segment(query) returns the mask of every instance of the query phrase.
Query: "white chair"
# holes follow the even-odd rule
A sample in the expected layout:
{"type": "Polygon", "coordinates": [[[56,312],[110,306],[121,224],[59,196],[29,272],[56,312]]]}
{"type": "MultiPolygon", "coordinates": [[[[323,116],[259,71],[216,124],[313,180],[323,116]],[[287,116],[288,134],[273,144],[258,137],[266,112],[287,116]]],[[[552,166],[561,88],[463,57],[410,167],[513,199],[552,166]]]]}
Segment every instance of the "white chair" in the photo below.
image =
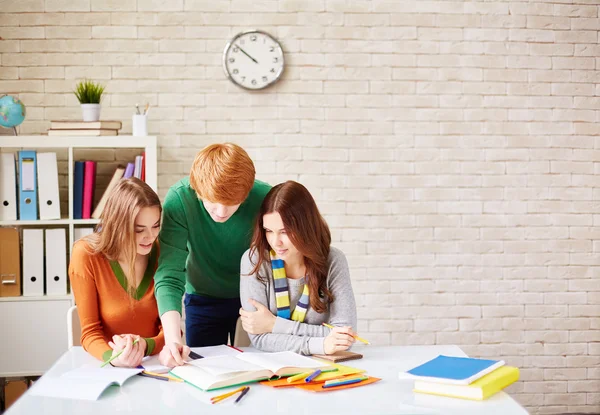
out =
{"type": "Polygon", "coordinates": [[[77,310],[77,306],[73,306],[69,308],[67,313],[68,347],[69,349],[74,346],[80,346],[81,332],[81,327],[79,318],[77,310]]]}
{"type": "Polygon", "coordinates": [[[235,333],[234,338],[234,342],[233,346],[238,347],[247,347],[251,346],[251,342],[247,333],[243,328],[240,316],[238,318],[236,325],[235,333]]]}

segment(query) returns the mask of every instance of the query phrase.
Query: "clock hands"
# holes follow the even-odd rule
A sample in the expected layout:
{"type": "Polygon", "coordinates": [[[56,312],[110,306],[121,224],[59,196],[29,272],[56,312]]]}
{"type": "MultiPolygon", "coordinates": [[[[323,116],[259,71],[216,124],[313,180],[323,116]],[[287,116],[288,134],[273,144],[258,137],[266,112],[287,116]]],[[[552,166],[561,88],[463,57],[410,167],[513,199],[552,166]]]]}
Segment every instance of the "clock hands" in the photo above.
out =
{"type": "Polygon", "coordinates": [[[255,63],[258,64],[257,60],[256,60],[251,56],[243,49],[238,45],[236,43],[235,46],[239,48],[242,53],[244,54],[249,58],[255,63]]]}

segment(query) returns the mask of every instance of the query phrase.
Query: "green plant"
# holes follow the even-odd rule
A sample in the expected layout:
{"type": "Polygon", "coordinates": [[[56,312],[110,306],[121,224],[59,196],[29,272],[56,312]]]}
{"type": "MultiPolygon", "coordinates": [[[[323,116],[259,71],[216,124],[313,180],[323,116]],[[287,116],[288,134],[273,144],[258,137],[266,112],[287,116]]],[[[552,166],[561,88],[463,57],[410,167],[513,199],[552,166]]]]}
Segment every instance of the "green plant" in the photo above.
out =
{"type": "Polygon", "coordinates": [[[81,104],[99,104],[101,100],[101,97],[104,91],[105,87],[99,84],[93,82],[89,80],[85,80],[77,83],[74,93],[81,104]]]}

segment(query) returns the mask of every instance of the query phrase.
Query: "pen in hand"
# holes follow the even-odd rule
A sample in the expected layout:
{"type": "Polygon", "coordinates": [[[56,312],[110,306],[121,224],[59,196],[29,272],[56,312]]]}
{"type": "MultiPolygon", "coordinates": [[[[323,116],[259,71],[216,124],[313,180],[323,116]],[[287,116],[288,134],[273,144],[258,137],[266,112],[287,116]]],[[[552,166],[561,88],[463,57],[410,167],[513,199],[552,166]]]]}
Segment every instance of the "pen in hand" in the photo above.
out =
{"type": "MultiPolygon", "coordinates": [[[[100,367],[102,368],[109,364],[117,358],[122,354],[124,349],[121,350],[110,358],[110,359],[102,363],[100,367]]],[[[138,343],[139,339],[137,339],[133,341],[132,346],[138,343]]]]}
{"type": "MultiPolygon", "coordinates": [[[[354,335],[353,337],[357,340],[365,344],[369,345],[370,343],[369,341],[365,339],[358,336],[359,335],[354,335]]],[[[326,323],[321,323],[324,324],[322,325],[331,329],[334,329],[335,327],[331,325],[326,323]]]]}

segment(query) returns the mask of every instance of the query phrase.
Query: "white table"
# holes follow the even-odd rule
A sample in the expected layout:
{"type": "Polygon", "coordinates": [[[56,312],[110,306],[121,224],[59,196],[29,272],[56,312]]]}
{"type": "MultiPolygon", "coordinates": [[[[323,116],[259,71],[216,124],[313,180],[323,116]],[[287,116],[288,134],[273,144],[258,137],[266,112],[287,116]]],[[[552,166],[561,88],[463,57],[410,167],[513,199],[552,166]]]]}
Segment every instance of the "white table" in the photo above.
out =
{"type": "MultiPolygon", "coordinates": [[[[44,397],[32,395],[29,391],[7,411],[6,415],[33,414],[76,414],[105,415],[114,413],[139,414],[145,415],[170,413],[178,415],[206,413],[223,414],[237,413],[247,415],[283,414],[287,415],[352,414],[366,415],[371,414],[461,414],[510,415],[527,414],[526,410],[502,391],[484,402],[478,402],[412,393],[413,381],[399,380],[399,373],[441,354],[457,356],[466,356],[458,346],[395,346],[387,347],[357,346],[353,350],[363,353],[364,359],[347,362],[349,366],[366,369],[368,374],[383,379],[377,383],[353,389],[324,393],[313,393],[294,388],[276,389],[261,385],[252,385],[250,390],[238,406],[229,402],[213,405],[206,404],[206,393],[187,384],[162,381],[136,376],[127,381],[123,387],[110,387],[98,401],[83,401],[44,397]]],[[[96,361],[80,347],[74,347],[59,359],[41,380],[49,380],[71,369],[96,361]]]]}

